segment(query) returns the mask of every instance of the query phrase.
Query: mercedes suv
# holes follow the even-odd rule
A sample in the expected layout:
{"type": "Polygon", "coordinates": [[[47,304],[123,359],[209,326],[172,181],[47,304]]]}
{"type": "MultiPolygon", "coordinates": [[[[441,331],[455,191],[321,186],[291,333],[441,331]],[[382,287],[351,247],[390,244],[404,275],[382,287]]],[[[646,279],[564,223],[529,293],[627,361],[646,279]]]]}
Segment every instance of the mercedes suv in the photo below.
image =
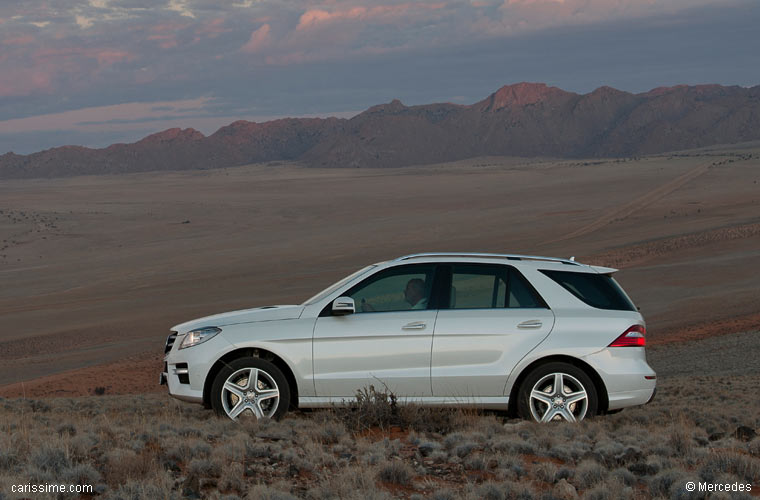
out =
{"type": "Polygon", "coordinates": [[[260,307],[205,317],[174,326],[166,344],[164,370],[159,379],[176,399],[200,403],[227,417],[280,418],[290,407],[311,408],[346,404],[362,389],[374,385],[395,393],[399,401],[443,406],[462,405],[511,411],[527,419],[545,422],[557,420],[577,421],[587,417],[649,402],[655,394],[656,377],[645,358],[645,322],[633,303],[613,278],[614,269],[582,264],[573,260],[521,255],[469,253],[427,253],[410,255],[368,266],[337,282],[301,304],[260,307]]]}

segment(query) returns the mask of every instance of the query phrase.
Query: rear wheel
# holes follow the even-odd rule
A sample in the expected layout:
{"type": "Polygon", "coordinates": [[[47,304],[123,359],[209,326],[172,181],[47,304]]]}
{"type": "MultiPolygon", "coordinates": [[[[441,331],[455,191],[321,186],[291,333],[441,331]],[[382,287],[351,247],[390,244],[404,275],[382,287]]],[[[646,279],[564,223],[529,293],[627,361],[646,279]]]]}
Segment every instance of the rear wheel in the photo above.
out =
{"type": "Polygon", "coordinates": [[[211,403],[214,410],[221,416],[226,416],[234,420],[241,418],[253,418],[257,419],[270,418],[280,419],[286,412],[290,401],[290,390],[286,379],[279,368],[270,362],[260,358],[240,358],[229,363],[217,374],[211,389],[211,403]]]}
{"type": "Polygon", "coordinates": [[[589,376],[581,369],[568,363],[560,362],[551,362],[537,367],[529,373],[522,383],[518,395],[518,413],[523,418],[541,422],[560,421],[564,420],[574,422],[596,414],[598,407],[598,399],[595,386],[589,376]]]}

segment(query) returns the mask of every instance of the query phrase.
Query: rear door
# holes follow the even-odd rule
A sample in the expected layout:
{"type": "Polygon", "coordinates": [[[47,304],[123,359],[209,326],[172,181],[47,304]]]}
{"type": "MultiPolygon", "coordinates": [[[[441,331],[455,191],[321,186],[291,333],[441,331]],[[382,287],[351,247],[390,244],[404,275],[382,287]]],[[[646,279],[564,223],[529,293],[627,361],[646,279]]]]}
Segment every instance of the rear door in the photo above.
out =
{"type": "Polygon", "coordinates": [[[497,264],[453,264],[439,268],[442,278],[442,304],[437,317],[433,339],[431,370],[432,391],[434,396],[466,399],[470,397],[502,397],[508,375],[519,360],[544,339],[550,332],[554,323],[554,315],[527,280],[512,266],[497,264]]]}

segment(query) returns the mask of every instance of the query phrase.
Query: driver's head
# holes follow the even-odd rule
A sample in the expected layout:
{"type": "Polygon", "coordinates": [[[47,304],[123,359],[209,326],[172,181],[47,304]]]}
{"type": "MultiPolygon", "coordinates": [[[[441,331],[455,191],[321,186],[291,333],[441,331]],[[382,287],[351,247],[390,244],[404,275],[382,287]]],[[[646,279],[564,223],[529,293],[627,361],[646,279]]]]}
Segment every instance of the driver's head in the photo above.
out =
{"type": "Polygon", "coordinates": [[[417,304],[424,296],[424,281],[419,278],[414,278],[409,280],[406,286],[405,291],[405,299],[413,306],[417,304]]]}

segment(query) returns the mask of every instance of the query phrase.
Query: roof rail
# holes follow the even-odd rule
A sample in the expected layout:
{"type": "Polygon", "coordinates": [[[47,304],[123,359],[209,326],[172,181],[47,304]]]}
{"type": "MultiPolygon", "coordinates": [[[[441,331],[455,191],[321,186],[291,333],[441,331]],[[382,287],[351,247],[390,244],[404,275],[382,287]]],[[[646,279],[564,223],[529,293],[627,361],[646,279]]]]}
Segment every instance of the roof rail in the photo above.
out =
{"type": "Polygon", "coordinates": [[[558,262],[571,265],[583,265],[572,259],[566,259],[538,256],[514,254],[475,253],[467,252],[430,252],[428,253],[419,253],[402,256],[395,259],[393,261],[411,260],[409,259],[428,257],[464,257],[503,258],[511,260],[532,260],[554,262],[558,262]]]}

